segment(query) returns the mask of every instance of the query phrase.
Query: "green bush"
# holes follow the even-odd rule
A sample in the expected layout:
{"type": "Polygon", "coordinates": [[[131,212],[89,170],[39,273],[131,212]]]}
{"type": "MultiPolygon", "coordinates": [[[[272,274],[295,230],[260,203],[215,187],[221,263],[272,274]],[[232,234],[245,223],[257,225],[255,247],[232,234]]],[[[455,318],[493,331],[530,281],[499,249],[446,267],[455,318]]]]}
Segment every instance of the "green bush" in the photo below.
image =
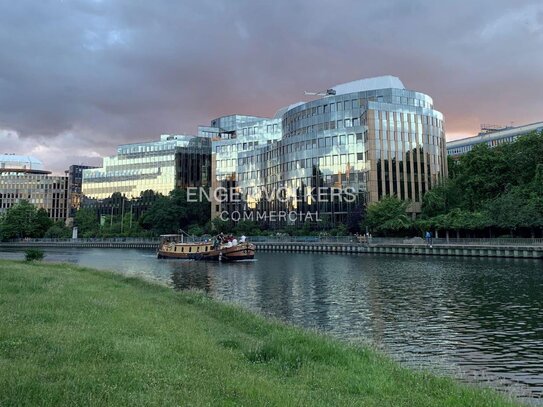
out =
{"type": "Polygon", "coordinates": [[[36,248],[33,248],[25,250],[25,257],[26,261],[41,261],[45,256],[45,254],[43,250],[36,248]]]}

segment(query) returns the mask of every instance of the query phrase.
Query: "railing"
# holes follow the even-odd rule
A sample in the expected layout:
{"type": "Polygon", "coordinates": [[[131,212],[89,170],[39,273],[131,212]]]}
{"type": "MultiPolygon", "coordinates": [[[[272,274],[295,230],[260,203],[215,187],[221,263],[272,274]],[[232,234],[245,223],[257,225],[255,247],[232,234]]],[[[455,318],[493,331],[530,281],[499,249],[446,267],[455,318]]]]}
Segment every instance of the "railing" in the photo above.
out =
{"type": "Polygon", "coordinates": [[[247,239],[252,242],[257,243],[275,243],[273,242],[282,243],[316,243],[320,242],[325,243],[359,243],[356,236],[297,236],[249,236],[247,239]]]}
{"type": "Polygon", "coordinates": [[[434,244],[466,245],[495,245],[526,246],[543,246],[543,238],[458,238],[448,238],[450,239],[442,238],[432,239],[434,244]]]}
{"type": "MultiPolygon", "coordinates": [[[[415,245],[428,244],[422,237],[407,238],[397,237],[372,237],[367,239],[363,236],[270,236],[253,236],[248,238],[249,241],[257,243],[359,243],[375,245],[415,245]]],[[[451,245],[474,246],[478,245],[487,246],[493,246],[497,245],[502,246],[543,246],[543,238],[451,238],[447,239],[443,238],[432,238],[431,243],[437,245],[451,245]]]]}
{"type": "MultiPolygon", "coordinates": [[[[374,237],[367,239],[363,236],[296,236],[278,235],[276,236],[249,236],[246,240],[256,243],[329,243],[352,244],[367,244],[380,246],[395,245],[424,245],[428,243],[420,237],[409,238],[395,237],[374,237]]],[[[434,245],[485,246],[543,246],[543,238],[451,238],[447,239],[443,238],[433,238],[431,242],[434,245]]],[[[51,244],[57,243],[62,244],[105,243],[150,244],[159,244],[161,238],[157,237],[118,237],[114,238],[83,238],[73,239],[69,238],[33,239],[17,239],[5,243],[10,244],[36,244],[40,243],[51,244]]],[[[195,238],[196,242],[201,238],[195,238]]]]}
{"type": "Polygon", "coordinates": [[[14,239],[7,243],[154,243],[159,244],[159,238],[131,237],[116,237],[114,238],[79,238],[75,239],[69,238],[36,238],[14,239]]]}

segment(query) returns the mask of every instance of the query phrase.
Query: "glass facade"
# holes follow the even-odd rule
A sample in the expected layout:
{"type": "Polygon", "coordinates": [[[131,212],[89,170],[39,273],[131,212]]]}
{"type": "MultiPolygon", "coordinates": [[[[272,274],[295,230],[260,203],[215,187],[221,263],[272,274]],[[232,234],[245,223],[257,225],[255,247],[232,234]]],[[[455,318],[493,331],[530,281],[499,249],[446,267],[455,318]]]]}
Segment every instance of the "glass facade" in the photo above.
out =
{"type": "MultiPolygon", "coordinates": [[[[423,194],[447,176],[443,114],[433,109],[433,100],[427,95],[405,89],[399,79],[392,77],[380,77],[343,84],[333,88],[337,93],[306,103],[301,103],[280,111],[281,131],[274,137],[264,130],[255,137],[251,147],[239,149],[240,139],[229,145],[222,141],[213,143],[213,152],[216,156],[216,173],[219,180],[229,176],[237,182],[233,185],[243,198],[243,210],[260,212],[273,211],[318,212],[320,217],[326,216],[333,222],[348,222],[350,215],[361,210],[365,204],[375,202],[385,196],[395,196],[412,202],[410,210],[415,213],[419,211],[423,194]],[[350,202],[337,196],[337,191],[355,191],[356,200],[350,202]],[[280,191],[283,195],[270,199],[273,191],[280,191]]],[[[215,208],[229,211],[233,208],[215,208]]]]}
{"type": "Polygon", "coordinates": [[[2,155],[0,158],[0,214],[4,213],[7,209],[22,200],[26,200],[37,208],[42,208],[46,210],[52,220],[57,221],[62,221],[66,220],[68,208],[68,177],[50,175],[50,172],[43,170],[43,164],[38,160],[32,157],[9,155],[2,155]]]}
{"type": "Polygon", "coordinates": [[[87,198],[96,199],[105,199],[117,192],[129,198],[138,198],[143,191],[150,190],[166,195],[176,187],[205,186],[209,184],[210,174],[211,139],[206,137],[199,137],[187,135],[162,135],[160,141],[122,145],[118,147],[116,156],[104,157],[102,168],[87,169],[83,170],[83,177],[82,192],[87,198]]]}
{"type": "Polygon", "coordinates": [[[69,205],[68,213],[68,217],[72,218],[75,217],[76,211],[81,207],[82,197],[82,178],[83,170],[96,168],[92,166],[78,165],[71,165],[66,173],[68,176],[69,205]]]}
{"type": "MultiPolygon", "coordinates": [[[[281,115],[274,118],[264,118],[252,116],[232,115],[219,118],[212,120],[211,126],[206,128],[208,132],[213,128],[214,134],[212,145],[212,172],[213,176],[212,189],[222,187],[234,191],[239,191],[238,178],[239,156],[244,153],[251,153],[261,147],[281,138],[281,115]]],[[[239,204],[233,200],[225,199],[223,203],[213,199],[212,204],[212,217],[217,217],[222,210],[231,212],[240,209],[239,204]]]]}

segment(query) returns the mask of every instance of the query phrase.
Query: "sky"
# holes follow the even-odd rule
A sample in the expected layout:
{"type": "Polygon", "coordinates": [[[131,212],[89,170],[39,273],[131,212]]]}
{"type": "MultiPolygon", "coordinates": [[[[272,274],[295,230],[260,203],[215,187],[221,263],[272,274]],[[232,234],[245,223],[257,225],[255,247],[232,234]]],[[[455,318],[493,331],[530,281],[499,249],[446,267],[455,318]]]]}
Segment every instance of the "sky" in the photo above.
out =
{"type": "Polygon", "coordinates": [[[435,108],[444,114],[448,140],[477,134],[481,124],[519,125],[543,120],[543,3],[539,1],[471,1],[251,0],[184,1],[166,0],[0,0],[0,153],[33,154],[55,173],[61,173],[71,164],[101,164],[101,157],[114,154],[118,144],[159,139],[159,134],[196,134],[198,124],[208,124],[213,118],[229,114],[272,116],[282,106],[309,99],[303,91],[320,91],[337,84],[372,76],[397,75],[407,88],[430,94],[435,108]]]}

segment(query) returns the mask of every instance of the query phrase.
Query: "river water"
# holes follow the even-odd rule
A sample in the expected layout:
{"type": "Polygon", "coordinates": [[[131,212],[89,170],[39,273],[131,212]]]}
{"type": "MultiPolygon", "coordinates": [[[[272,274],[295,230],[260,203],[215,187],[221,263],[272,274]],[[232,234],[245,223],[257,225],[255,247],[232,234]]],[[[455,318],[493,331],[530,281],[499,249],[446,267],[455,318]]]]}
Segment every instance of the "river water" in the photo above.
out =
{"type": "MultiPolygon", "coordinates": [[[[314,328],[348,341],[373,344],[404,364],[458,377],[465,380],[483,382],[539,404],[543,395],[543,263],[539,260],[438,257],[426,257],[258,252],[255,261],[236,263],[219,263],[156,259],[153,251],[125,249],[58,249],[46,249],[46,260],[68,262],[101,269],[106,269],[164,282],[176,289],[200,289],[219,299],[238,303],[247,308],[308,328],[314,328]]],[[[23,258],[21,251],[0,249],[0,258],[23,258]]]]}

